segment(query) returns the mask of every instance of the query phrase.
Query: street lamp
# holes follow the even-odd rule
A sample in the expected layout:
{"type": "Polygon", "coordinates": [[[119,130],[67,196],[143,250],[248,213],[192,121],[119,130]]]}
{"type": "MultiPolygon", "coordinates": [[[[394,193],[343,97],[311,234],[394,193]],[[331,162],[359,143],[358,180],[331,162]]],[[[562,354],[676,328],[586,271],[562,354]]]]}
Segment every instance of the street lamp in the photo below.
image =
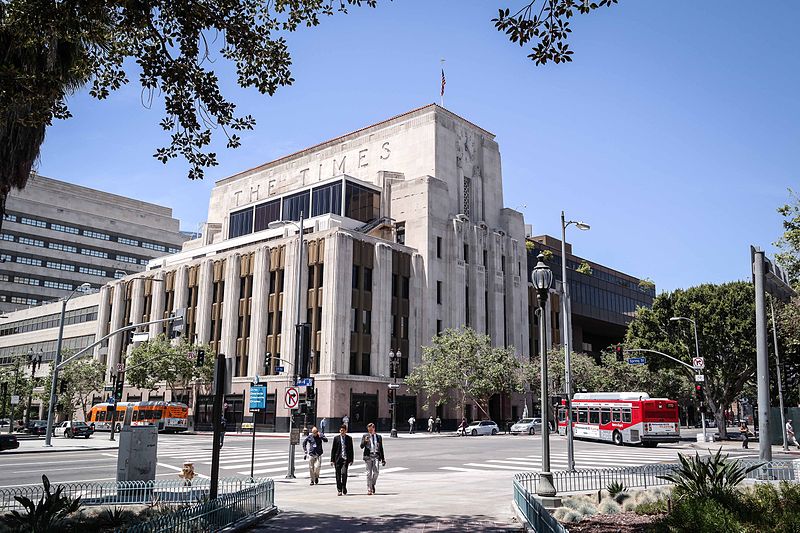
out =
{"type": "Polygon", "coordinates": [[[580,221],[565,221],[565,214],[562,209],[561,216],[562,237],[561,243],[562,289],[563,289],[562,306],[563,332],[563,341],[565,353],[565,394],[567,399],[566,422],[567,452],[567,466],[569,471],[574,471],[575,467],[572,418],[572,387],[571,364],[571,304],[567,280],[566,257],[566,228],[571,225],[575,225],[580,230],[585,231],[590,229],[589,225],[580,221]]]}
{"type": "Polygon", "coordinates": [[[389,386],[392,391],[392,404],[391,408],[392,412],[390,436],[396,438],[398,437],[396,426],[396,419],[397,401],[396,403],[398,385],[397,384],[397,367],[400,363],[402,354],[399,349],[395,352],[390,350],[389,355],[391,372],[393,379],[393,384],[389,386]]]}
{"type": "MultiPolygon", "coordinates": [[[[300,339],[301,309],[302,283],[301,284],[303,260],[303,233],[304,211],[301,210],[299,223],[288,220],[273,221],[268,224],[268,229],[275,229],[287,225],[291,225],[298,229],[297,248],[297,280],[296,325],[295,330],[296,334],[295,343],[296,343],[294,361],[291,378],[294,385],[297,381],[297,370],[300,339]]],[[[288,469],[285,478],[290,479],[295,478],[295,445],[291,437],[293,422],[293,414],[290,410],[289,426],[290,439],[288,469]]]]}
{"type": "Polygon", "coordinates": [[[540,398],[542,418],[542,469],[537,489],[537,494],[542,497],[553,497],[557,494],[553,483],[553,477],[550,469],[548,387],[546,343],[546,318],[545,307],[553,277],[552,271],[544,262],[544,254],[538,254],[538,262],[531,274],[531,280],[537,293],[538,305],[541,372],[541,393],[540,398]]]}
{"type": "Polygon", "coordinates": [[[63,338],[63,332],[66,306],[69,300],[74,296],[77,291],[87,289],[92,286],[88,283],[84,283],[73,289],[71,293],[65,298],[61,300],[61,307],[59,325],[55,358],[53,362],[53,367],[51,383],[51,388],[49,400],[46,432],[45,447],[52,447],[51,441],[53,428],[54,413],[56,402],[56,385],[58,377],[58,367],[60,363],[63,338]]]}
{"type": "MultiPolygon", "coordinates": [[[[700,358],[699,349],[699,344],[696,323],[694,319],[686,317],[671,317],[668,321],[673,322],[683,320],[691,322],[693,326],[694,335],[695,339],[696,358],[700,358]]],[[[703,439],[704,442],[708,442],[706,433],[705,412],[705,406],[701,404],[701,420],[703,439]]]]}

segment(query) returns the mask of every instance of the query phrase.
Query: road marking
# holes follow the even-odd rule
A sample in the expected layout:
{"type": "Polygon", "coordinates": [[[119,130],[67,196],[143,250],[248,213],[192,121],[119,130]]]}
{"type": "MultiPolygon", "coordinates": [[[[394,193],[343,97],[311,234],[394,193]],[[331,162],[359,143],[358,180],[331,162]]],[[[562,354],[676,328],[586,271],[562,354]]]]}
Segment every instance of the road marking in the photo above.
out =
{"type": "Polygon", "coordinates": [[[458,472],[472,472],[470,473],[478,472],[482,472],[482,470],[476,469],[470,469],[458,467],[441,467],[438,469],[445,470],[446,470],[458,472]]]}
{"type": "Polygon", "coordinates": [[[507,466],[503,465],[499,465],[480,463],[466,463],[465,466],[470,466],[484,468],[493,468],[497,469],[510,470],[519,471],[520,469],[519,467],[507,466]]]}

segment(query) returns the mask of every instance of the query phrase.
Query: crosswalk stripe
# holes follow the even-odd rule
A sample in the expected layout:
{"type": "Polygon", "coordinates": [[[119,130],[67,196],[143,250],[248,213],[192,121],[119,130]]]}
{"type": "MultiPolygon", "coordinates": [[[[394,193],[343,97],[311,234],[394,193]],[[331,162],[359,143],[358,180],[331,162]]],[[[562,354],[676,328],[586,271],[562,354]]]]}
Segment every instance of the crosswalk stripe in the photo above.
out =
{"type": "Polygon", "coordinates": [[[466,463],[465,466],[469,466],[485,468],[492,468],[496,469],[513,470],[518,471],[521,469],[518,467],[512,466],[498,465],[482,463],[466,463]]]}
{"type": "Polygon", "coordinates": [[[439,467],[439,469],[444,470],[459,472],[481,472],[481,470],[477,469],[472,469],[457,467],[451,467],[447,466],[449,467],[439,467]]]}
{"type": "MultiPolygon", "coordinates": [[[[284,467],[259,470],[254,470],[254,475],[257,474],[274,472],[281,471],[285,471],[287,467],[285,465],[284,467]]],[[[320,477],[326,474],[335,474],[335,469],[329,468],[324,468],[320,470],[320,477]]],[[[349,467],[348,473],[355,469],[360,468],[364,468],[365,465],[354,464],[349,467]]],[[[306,467],[305,472],[297,472],[295,477],[308,477],[308,472],[306,467]]],[[[249,470],[236,472],[240,474],[249,475],[249,470]]]]}

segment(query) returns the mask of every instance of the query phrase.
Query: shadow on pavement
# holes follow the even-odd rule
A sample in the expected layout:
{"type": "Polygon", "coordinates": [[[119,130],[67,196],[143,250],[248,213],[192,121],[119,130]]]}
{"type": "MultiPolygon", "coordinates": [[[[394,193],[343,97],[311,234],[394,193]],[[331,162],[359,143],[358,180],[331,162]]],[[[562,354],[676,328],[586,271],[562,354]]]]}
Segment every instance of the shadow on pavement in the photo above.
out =
{"type": "MultiPolygon", "coordinates": [[[[425,532],[435,532],[450,533],[472,531],[508,533],[522,531],[522,527],[499,523],[484,515],[446,517],[406,514],[386,516],[370,516],[364,517],[342,516],[320,513],[303,513],[289,511],[280,513],[274,517],[252,527],[249,532],[284,532],[323,531],[327,533],[378,532],[420,533],[425,532]]],[[[376,501],[376,514],[380,512],[376,501]]]]}

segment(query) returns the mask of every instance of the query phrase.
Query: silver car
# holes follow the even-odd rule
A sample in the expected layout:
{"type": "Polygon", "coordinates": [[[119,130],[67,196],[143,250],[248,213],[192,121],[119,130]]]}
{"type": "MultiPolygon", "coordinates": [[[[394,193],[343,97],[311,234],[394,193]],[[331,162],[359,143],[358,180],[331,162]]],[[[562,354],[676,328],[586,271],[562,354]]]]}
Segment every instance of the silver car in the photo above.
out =
{"type": "Polygon", "coordinates": [[[513,424],[510,430],[511,434],[521,434],[526,433],[530,435],[533,435],[541,431],[541,426],[542,422],[541,418],[524,418],[513,424]]]}
{"type": "Polygon", "coordinates": [[[466,428],[465,433],[472,436],[481,435],[495,435],[499,432],[499,428],[495,422],[487,420],[482,421],[474,421],[466,428]]]}

